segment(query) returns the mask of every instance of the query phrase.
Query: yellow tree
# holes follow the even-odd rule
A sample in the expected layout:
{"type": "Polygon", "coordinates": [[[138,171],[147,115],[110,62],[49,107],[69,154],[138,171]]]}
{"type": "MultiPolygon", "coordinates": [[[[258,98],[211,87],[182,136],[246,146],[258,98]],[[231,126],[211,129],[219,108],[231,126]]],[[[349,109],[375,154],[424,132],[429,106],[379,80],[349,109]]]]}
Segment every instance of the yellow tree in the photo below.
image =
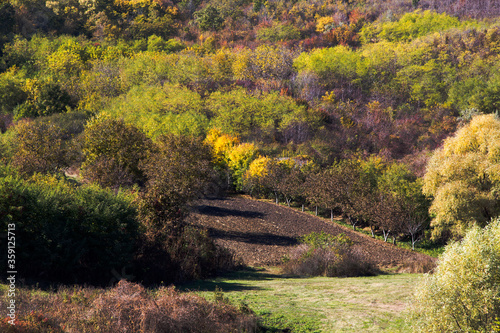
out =
{"type": "Polygon", "coordinates": [[[433,230],[433,238],[459,238],[463,236],[468,228],[476,224],[482,227],[486,225],[494,218],[500,215],[500,120],[491,114],[477,116],[466,126],[457,131],[455,135],[445,140],[443,147],[435,151],[427,166],[423,189],[424,194],[434,197],[430,212],[434,217],[431,223],[433,230]]]}
{"type": "Polygon", "coordinates": [[[228,162],[228,155],[232,148],[240,143],[239,137],[225,134],[218,128],[212,128],[209,132],[204,142],[211,147],[212,153],[214,160],[215,164],[219,166],[227,166],[228,162]]]}
{"type": "Polygon", "coordinates": [[[243,186],[246,192],[253,196],[263,194],[266,190],[266,185],[263,181],[266,177],[268,173],[268,165],[272,159],[262,156],[253,160],[244,174],[242,179],[243,181],[243,186]]]}
{"type": "Polygon", "coordinates": [[[241,190],[243,187],[243,176],[246,171],[249,167],[250,163],[256,158],[257,154],[257,149],[253,143],[244,143],[236,146],[229,152],[228,157],[228,165],[232,173],[233,177],[233,182],[237,190],[241,190]]]}

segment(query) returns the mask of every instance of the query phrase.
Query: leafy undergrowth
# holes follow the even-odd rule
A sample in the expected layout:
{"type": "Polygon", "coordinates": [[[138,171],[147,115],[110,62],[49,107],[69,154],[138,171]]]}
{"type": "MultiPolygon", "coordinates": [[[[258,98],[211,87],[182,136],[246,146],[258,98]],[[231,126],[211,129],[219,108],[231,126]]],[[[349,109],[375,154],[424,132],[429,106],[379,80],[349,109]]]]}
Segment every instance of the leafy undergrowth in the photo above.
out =
{"type": "MultiPolygon", "coordinates": [[[[16,295],[17,316],[15,326],[8,323],[9,318],[0,322],[0,332],[21,332],[25,333],[46,332],[135,332],[139,333],[210,332],[254,332],[257,328],[257,321],[254,315],[223,302],[210,302],[199,296],[189,293],[180,293],[173,287],[161,288],[153,292],[137,284],[122,281],[115,287],[107,290],[81,287],[62,288],[56,292],[44,292],[39,290],[19,288],[16,295]]],[[[4,285],[1,290],[0,306],[6,310],[9,299],[4,285]]]]}
{"type": "Polygon", "coordinates": [[[182,290],[192,290],[209,300],[220,297],[233,304],[247,307],[261,317],[261,324],[266,332],[405,332],[409,331],[405,323],[405,308],[420,275],[410,274],[383,275],[371,277],[345,278],[330,278],[326,277],[302,278],[279,275],[276,268],[269,268],[234,272],[218,279],[200,281],[183,285],[182,290]]]}

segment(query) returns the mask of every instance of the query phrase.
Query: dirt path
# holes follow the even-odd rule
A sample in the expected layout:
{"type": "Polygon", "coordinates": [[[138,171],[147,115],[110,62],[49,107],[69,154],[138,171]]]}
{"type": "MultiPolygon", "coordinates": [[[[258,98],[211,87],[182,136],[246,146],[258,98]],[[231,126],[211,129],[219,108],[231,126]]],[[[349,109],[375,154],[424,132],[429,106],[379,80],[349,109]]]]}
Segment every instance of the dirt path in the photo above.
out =
{"type": "Polygon", "coordinates": [[[289,252],[292,247],[297,244],[297,237],[312,232],[325,232],[333,234],[345,233],[352,239],[356,246],[368,259],[382,267],[393,267],[419,260],[428,260],[428,256],[400,248],[388,243],[383,242],[334,223],[330,223],[323,219],[292,209],[270,203],[238,196],[221,199],[206,199],[198,201],[193,207],[193,213],[188,221],[192,224],[202,226],[208,229],[211,236],[215,238],[217,243],[232,250],[242,259],[245,264],[253,266],[262,265],[274,265],[280,262],[282,257],[289,252]]]}

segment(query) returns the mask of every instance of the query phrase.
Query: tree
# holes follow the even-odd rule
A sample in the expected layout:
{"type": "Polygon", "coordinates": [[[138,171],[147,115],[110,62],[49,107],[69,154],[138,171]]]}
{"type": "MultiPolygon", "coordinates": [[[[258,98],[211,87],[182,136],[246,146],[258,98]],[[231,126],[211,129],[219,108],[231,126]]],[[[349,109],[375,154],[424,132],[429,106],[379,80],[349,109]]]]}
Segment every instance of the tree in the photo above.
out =
{"type": "Polygon", "coordinates": [[[199,26],[202,31],[216,31],[220,30],[223,26],[224,20],[217,8],[211,5],[207,5],[206,7],[194,13],[195,19],[199,26]]]}
{"type": "Polygon", "coordinates": [[[305,173],[301,170],[300,166],[294,163],[289,170],[282,181],[279,186],[281,192],[284,196],[287,204],[290,208],[290,202],[295,201],[302,204],[302,211],[304,211],[304,206],[306,198],[304,191],[304,187],[306,179],[305,173]]]}
{"type": "Polygon", "coordinates": [[[430,210],[434,217],[431,223],[434,238],[445,238],[449,237],[458,238],[464,235],[467,228],[476,225],[483,227],[500,214],[500,120],[493,115],[481,115],[473,118],[471,122],[456,132],[454,136],[445,140],[443,147],[435,151],[427,166],[427,171],[424,177],[423,193],[434,198],[430,210]]]}
{"type": "Polygon", "coordinates": [[[233,147],[233,149],[229,151],[228,156],[228,166],[232,173],[233,180],[233,184],[237,190],[242,190],[243,186],[243,176],[252,161],[256,158],[257,154],[257,149],[254,144],[248,143],[244,143],[233,147]]]}
{"type": "Polygon", "coordinates": [[[248,168],[243,176],[243,189],[252,196],[258,196],[263,195],[267,192],[267,187],[263,180],[267,174],[267,166],[271,158],[261,156],[253,160],[250,164],[248,168]]]}
{"type": "Polygon", "coordinates": [[[12,164],[18,169],[20,173],[29,175],[37,172],[44,173],[55,173],[62,170],[65,167],[69,166],[66,158],[67,152],[67,146],[63,139],[65,134],[60,127],[49,123],[23,121],[18,123],[15,129],[16,133],[16,139],[14,143],[15,149],[15,153],[12,159],[12,164]]]}
{"type": "Polygon", "coordinates": [[[140,208],[140,219],[152,230],[158,230],[174,228],[184,219],[187,202],[210,190],[209,186],[214,183],[214,176],[212,160],[209,147],[200,140],[192,137],[182,136],[166,135],[159,138],[150,157],[139,164],[147,179],[145,190],[141,197],[140,208]]]}
{"type": "Polygon", "coordinates": [[[415,332],[500,332],[500,221],[498,219],[483,229],[476,226],[469,230],[461,242],[455,242],[447,246],[434,273],[430,275],[426,275],[416,290],[411,320],[415,332]]]}
{"type": "Polygon", "coordinates": [[[82,149],[84,157],[82,165],[82,177],[88,181],[98,183],[103,186],[110,187],[129,186],[135,183],[143,183],[145,179],[143,172],[139,166],[140,162],[148,157],[148,154],[151,148],[151,140],[143,133],[132,125],[127,125],[121,120],[112,119],[105,116],[100,116],[90,121],[86,127],[83,136],[83,145],[82,149]]]}
{"type": "Polygon", "coordinates": [[[56,83],[44,83],[34,79],[28,79],[26,82],[27,99],[23,104],[19,104],[14,110],[15,119],[20,119],[26,117],[32,117],[47,116],[52,114],[66,112],[74,106],[74,105],[69,94],[65,91],[56,83]]]}
{"type": "Polygon", "coordinates": [[[428,213],[430,202],[422,192],[422,185],[420,180],[410,171],[406,165],[398,163],[393,163],[386,168],[380,177],[378,187],[386,201],[384,209],[389,213],[386,221],[380,221],[385,236],[385,228],[392,230],[394,234],[398,232],[408,235],[411,239],[413,250],[416,243],[422,238],[424,230],[428,228],[430,219],[428,213]]]}

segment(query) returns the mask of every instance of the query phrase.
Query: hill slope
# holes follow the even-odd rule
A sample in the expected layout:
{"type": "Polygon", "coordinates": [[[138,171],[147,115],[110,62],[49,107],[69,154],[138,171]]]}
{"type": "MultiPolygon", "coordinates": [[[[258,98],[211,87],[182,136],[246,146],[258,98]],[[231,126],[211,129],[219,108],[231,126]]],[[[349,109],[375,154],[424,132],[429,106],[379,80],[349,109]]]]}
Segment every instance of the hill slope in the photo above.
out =
{"type": "Polygon", "coordinates": [[[281,259],[297,242],[296,238],[307,233],[324,231],[335,235],[343,232],[352,239],[355,245],[368,259],[382,267],[391,267],[422,260],[430,260],[428,256],[400,248],[362,234],[355,232],[350,229],[314,216],[282,206],[238,196],[221,199],[206,199],[198,201],[193,207],[193,213],[190,218],[190,223],[207,228],[211,236],[216,239],[217,243],[232,250],[242,259],[245,264],[253,266],[262,265],[273,265],[279,263],[281,259]]]}

